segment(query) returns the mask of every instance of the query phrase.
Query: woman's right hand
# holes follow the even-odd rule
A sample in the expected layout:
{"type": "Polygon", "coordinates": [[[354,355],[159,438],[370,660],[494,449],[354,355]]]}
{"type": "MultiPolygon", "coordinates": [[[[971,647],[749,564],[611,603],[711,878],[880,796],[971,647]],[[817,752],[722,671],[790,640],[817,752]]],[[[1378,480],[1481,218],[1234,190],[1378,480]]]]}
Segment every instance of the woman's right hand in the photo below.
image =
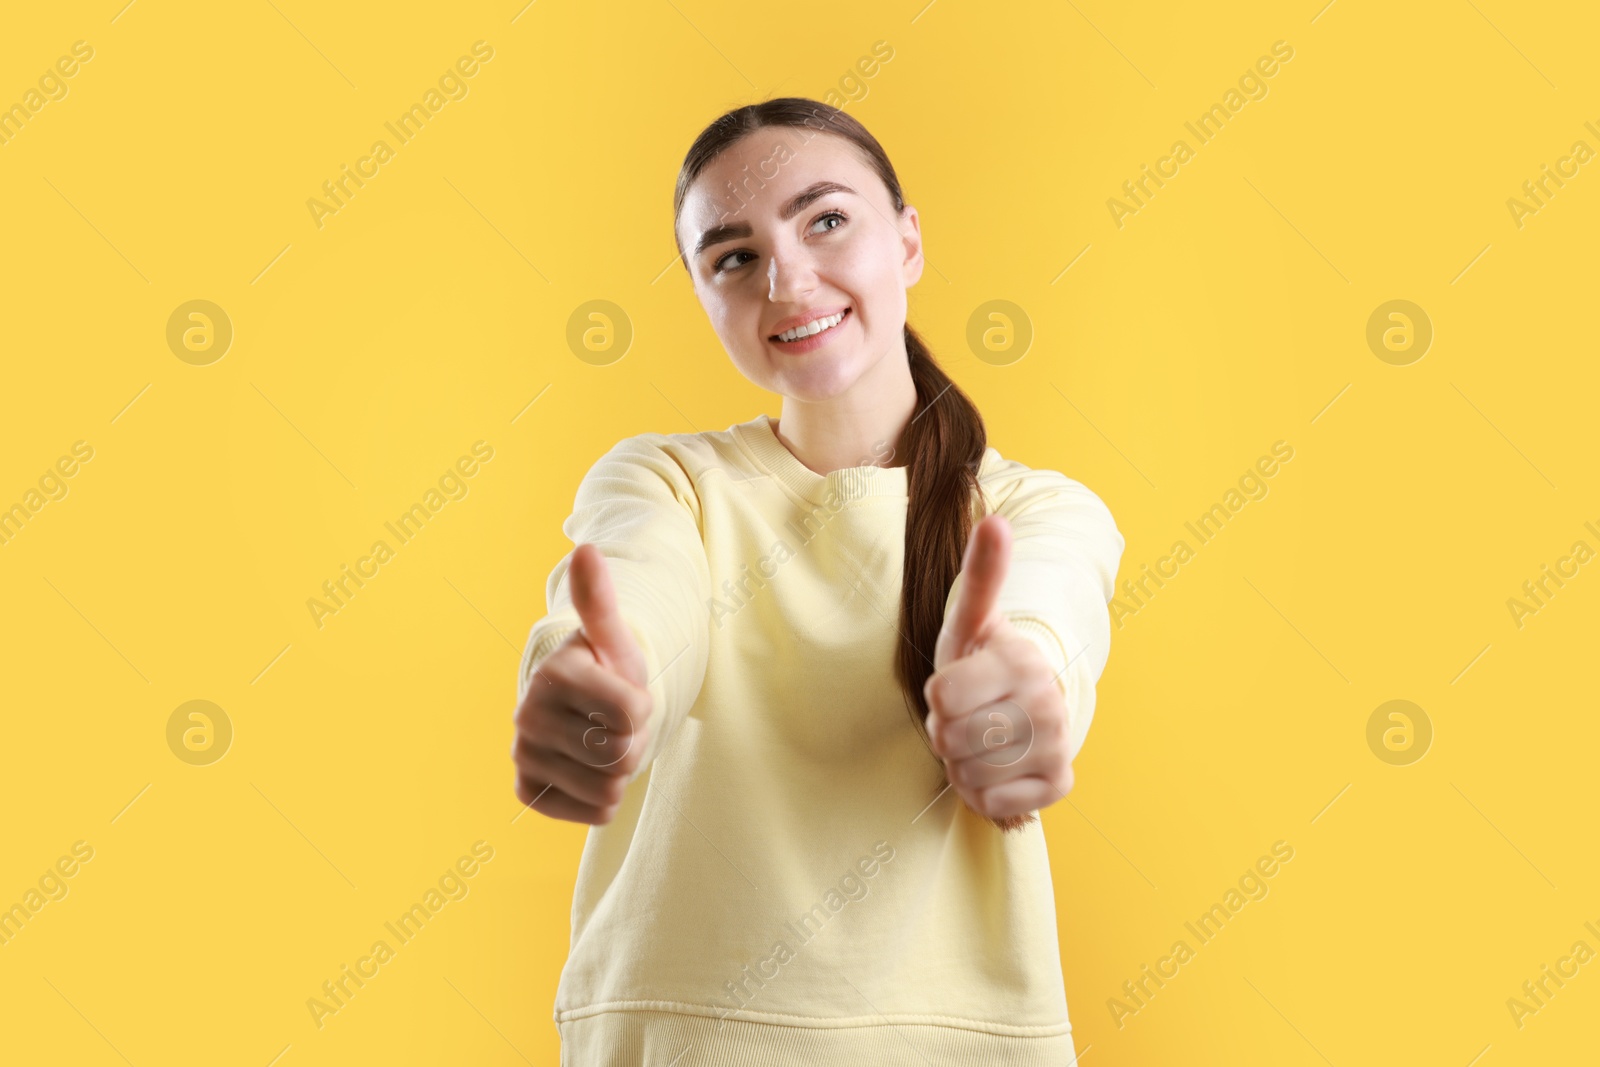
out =
{"type": "Polygon", "coordinates": [[[514,715],[515,733],[511,754],[516,767],[515,793],[521,802],[550,817],[593,825],[610,822],[645,751],[652,708],[644,654],[619,612],[603,553],[590,543],[575,548],[567,573],[581,626],[537,664],[535,675],[514,715]]]}

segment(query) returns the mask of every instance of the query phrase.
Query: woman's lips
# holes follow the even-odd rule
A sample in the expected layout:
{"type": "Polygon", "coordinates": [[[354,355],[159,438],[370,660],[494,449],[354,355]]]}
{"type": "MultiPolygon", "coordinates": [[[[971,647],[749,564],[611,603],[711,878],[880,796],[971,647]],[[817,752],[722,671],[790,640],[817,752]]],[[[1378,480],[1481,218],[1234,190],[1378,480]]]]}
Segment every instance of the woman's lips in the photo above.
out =
{"type": "Polygon", "coordinates": [[[787,354],[796,355],[808,353],[830,342],[837,333],[852,319],[853,308],[846,307],[843,316],[837,324],[820,332],[795,341],[781,341],[770,337],[768,341],[787,354]]]}

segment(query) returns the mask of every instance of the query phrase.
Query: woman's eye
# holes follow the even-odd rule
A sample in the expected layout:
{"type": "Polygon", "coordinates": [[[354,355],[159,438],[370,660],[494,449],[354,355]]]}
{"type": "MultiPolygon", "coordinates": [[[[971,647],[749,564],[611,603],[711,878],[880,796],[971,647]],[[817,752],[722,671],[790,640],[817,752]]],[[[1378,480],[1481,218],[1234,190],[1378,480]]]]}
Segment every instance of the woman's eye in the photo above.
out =
{"type": "MultiPolygon", "coordinates": [[[[752,255],[753,253],[742,251],[737,251],[728,254],[717,261],[713,266],[713,273],[721,273],[725,270],[735,268],[727,268],[723,265],[729,258],[740,255],[752,255]]],[[[737,265],[742,267],[742,263],[737,265]]]]}
{"type": "MultiPolygon", "coordinates": [[[[716,274],[739,268],[743,263],[736,263],[731,266],[725,266],[732,257],[755,254],[744,250],[738,250],[727,254],[716,261],[713,265],[713,273],[716,274]]],[[[813,224],[813,228],[831,218],[837,220],[841,225],[849,219],[844,213],[837,211],[829,211],[817,219],[813,224]]],[[[840,225],[833,225],[820,232],[827,233],[837,229],[840,225]]]]}
{"type": "MultiPolygon", "coordinates": [[[[830,218],[837,218],[841,224],[847,220],[847,216],[838,211],[829,211],[817,219],[813,226],[830,218]]],[[[838,228],[838,226],[833,226],[822,232],[830,232],[838,228]]]]}

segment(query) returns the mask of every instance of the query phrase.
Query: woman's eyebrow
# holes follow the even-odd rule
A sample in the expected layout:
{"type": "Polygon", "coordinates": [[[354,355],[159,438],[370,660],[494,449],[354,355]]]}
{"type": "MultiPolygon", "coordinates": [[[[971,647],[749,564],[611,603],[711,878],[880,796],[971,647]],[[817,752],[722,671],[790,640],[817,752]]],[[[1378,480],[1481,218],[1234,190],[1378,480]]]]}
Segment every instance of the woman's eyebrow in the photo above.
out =
{"type": "MultiPolygon", "coordinates": [[[[779,212],[780,218],[785,221],[790,220],[817,199],[835,192],[856,195],[853,189],[843,184],[831,181],[818,181],[797,194],[782,205],[779,212]]],[[[709,248],[731,240],[749,238],[754,231],[748,222],[736,222],[711,228],[704,232],[697,243],[694,253],[696,257],[709,248]]]]}

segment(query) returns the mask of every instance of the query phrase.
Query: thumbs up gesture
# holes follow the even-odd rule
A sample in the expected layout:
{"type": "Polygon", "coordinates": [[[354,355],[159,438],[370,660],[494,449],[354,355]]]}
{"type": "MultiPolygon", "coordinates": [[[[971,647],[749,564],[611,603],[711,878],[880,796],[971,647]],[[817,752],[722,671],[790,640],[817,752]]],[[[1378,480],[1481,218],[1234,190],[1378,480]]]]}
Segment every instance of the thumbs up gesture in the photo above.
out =
{"type": "Polygon", "coordinates": [[[935,752],[944,762],[950,783],[973,811],[992,819],[1024,814],[1062,799],[1074,784],[1069,752],[1068,710],[1053,677],[1056,673],[1038,646],[1016,630],[996,606],[1010,562],[1012,530],[1003,515],[989,514],[972,531],[963,560],[960,593],[936,641],[935,670],[923,689],[930,711],[926,725],[935,752]]]}
{"type": "Polygon", "coordinates": [[[599,825],[610,822],[645,751],[652,708],[643,653],[620,613],[602,551],[590,543],[575,548],[568,572],[574,604],[582,624],[540,662],[533,680],[514,715],[515,733],[511,754],[516,767],[516,795],[521,802],[552,818],[599,825]]]}

